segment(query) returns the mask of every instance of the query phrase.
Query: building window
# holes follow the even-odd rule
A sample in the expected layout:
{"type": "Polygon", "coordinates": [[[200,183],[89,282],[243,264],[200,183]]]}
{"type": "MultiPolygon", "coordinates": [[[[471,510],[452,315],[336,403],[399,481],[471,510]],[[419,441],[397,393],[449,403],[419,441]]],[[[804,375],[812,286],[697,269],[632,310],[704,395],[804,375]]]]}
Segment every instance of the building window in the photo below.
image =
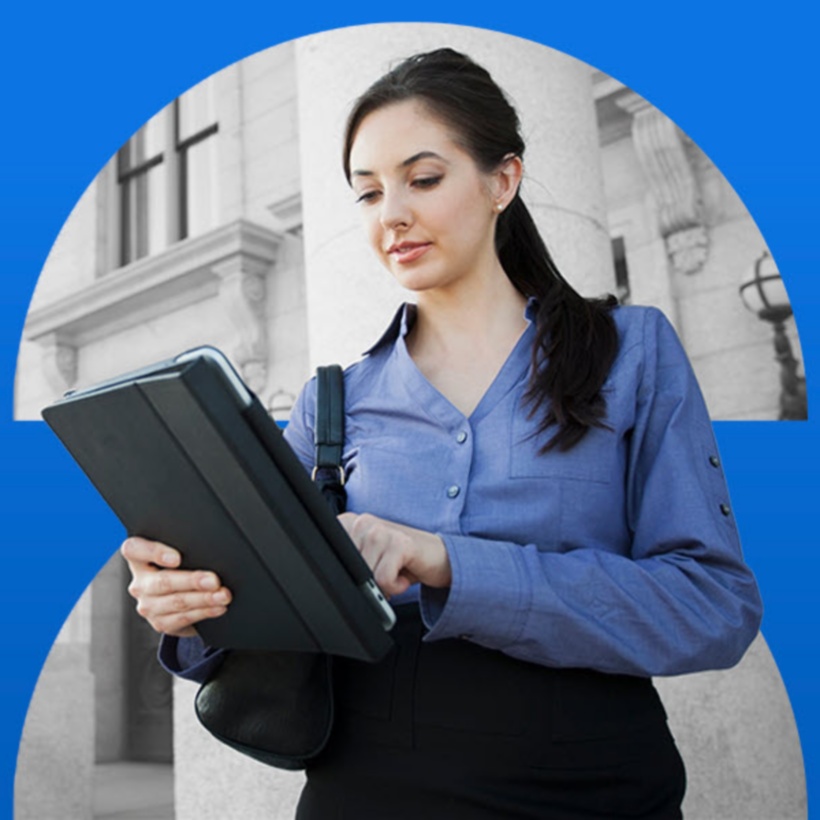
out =
{"type": "Polygon", "coordinates": [[[629,274],[626,257],[625,244],[623,237],[616,237],[611,240],[611,244],[615,274],[615,292],[620,304],[629,304],[631,291],[630,290],[629,274]]]}
{"type": "Polygon", "coordinates": [[[119,209],[119,265],[126,265],[140,258],[157,253],[176,241],[205,232],[216,225],[216,142],[214,137],[218,131],[213,96],[213,83],[210,79],[201,83],[176,100],[152,118],[119,150],[117,158],[117,174],[119,209]]]}
{"type": "Polygon", "coordinates": [[[156,252],[166,245],[167,203],[167,165],[164,161],[166,111],[156,115],[137,132],[119,152],[117,157],[120,210],[121,264],[126,264],[139,258],[156,252]]]}
{"type": "Polygon", "coordinates": [[[198,235],[214,227],[216,220],[216,157],[214,136],[218,129],[213,100],[213,83],[206,81],[199,84],[177,100],[175,105],[176,149],[179,159],[180,223],[180,238],[198,235]]]}

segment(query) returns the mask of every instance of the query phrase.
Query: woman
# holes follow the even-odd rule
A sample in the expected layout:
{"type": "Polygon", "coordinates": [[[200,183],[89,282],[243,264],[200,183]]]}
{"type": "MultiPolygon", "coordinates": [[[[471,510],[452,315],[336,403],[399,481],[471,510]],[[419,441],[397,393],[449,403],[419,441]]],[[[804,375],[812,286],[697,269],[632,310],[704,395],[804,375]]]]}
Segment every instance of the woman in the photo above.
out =
{"type": "MultiPolygon", "coordinates": [[[[759,627],[760,603],[754,579],[742,559],[708,416],[686,357],[669,323],[654,309],[616,307],[612,300],[584,300],[560,277],[519,195],[524,151],[515,111],[486,71],[458,52],[442,49],[408,59],[379,80],[355,103],[344,138],[344,167],[374,252],[401,284],[416,294],[417,306],[405,305],[366,358],[345,371],[348,511],[339,518],[398,611],[397,650],[376,666],[343,660],[334,665],[339,709],[330,746],[308,773],[298,818],[679,818],[686,777],[650,677],[732,666],[742,655],[759,627]]],[[[167,546],[132,538],[124,544],[140,612],[165,636],[161,657],[170,670],[202,681],[220,660],[196,638],[195,623],[224,613],[231,595],[211,572],[157,571],[176,567],[180,556],[167,546]]],[[[308,383],[295,407],[285,436],[308,467],[311,463],[315,382],[308,383]]]]}

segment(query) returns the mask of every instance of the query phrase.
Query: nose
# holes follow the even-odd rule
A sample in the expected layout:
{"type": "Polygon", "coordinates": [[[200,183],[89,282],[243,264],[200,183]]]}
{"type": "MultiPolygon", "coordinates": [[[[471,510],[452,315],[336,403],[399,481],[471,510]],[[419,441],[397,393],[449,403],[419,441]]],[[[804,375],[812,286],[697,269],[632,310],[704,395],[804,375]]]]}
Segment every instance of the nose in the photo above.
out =
{"type": "Polygon", "coordinates": [[[412,210],[406,197],[401,190],[383,191],[381,205],[380,220],[384,228],[394,230],[408,227],[413,222],[412,210]]]}

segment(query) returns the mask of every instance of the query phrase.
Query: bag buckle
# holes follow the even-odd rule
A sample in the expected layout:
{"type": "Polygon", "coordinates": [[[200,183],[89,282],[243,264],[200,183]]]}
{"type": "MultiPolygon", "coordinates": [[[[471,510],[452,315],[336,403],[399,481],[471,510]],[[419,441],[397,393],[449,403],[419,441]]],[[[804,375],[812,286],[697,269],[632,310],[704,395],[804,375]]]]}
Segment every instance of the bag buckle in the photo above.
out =
{"type": "MultiPolygon", "coordinates": [[[[345,486],[345,476],[344,471],[341,465],[332,465],[338,470],[339,480],[338,482],[340,486],[345,486]]],[[[315,482],[319,470],[324,469],[332,469],[329,467],[323,467],[318,465],[313,467],[311,475],[311,480],[315,482]]]]}

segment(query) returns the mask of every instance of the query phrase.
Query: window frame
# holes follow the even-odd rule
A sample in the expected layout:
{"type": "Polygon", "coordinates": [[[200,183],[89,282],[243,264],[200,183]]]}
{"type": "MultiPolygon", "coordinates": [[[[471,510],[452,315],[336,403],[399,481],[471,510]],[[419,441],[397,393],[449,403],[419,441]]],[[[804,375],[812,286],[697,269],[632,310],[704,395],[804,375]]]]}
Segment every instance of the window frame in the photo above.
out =
{"type": "Polygon", "coordinates": [[[116,224],[110,239],[116,243],[112,255],[113,269],[124,267],[152,254],[148,250],[151,243],[148,226],[150,221],[147,215],[148,203],[137,203],[137,208],[142,210],[134,223],[133,186],[153,169],[161,165],[165,165],[165,179],[162,196],[166,207],[165,234],[160,241],[161,251],[177,242],[190,237],[190,219],[188,194],[189,180],[189,153],[191,148],[216,135],[219,131],[217,112],[212,113],[216,120],[180,140],[181,124],[181,95],[168,104],[159,114],[163,138],[163,149],[150,157],[135,164],[130,164],[130,147],[139,133],[139,129],[117,152],[114,159],[115,200],[117,209],[116,224]],[[140,230],[145,230],[145,237],[141,237],[140,230]],[[138,226],[132,231],[132,223],[138,226]]]}

